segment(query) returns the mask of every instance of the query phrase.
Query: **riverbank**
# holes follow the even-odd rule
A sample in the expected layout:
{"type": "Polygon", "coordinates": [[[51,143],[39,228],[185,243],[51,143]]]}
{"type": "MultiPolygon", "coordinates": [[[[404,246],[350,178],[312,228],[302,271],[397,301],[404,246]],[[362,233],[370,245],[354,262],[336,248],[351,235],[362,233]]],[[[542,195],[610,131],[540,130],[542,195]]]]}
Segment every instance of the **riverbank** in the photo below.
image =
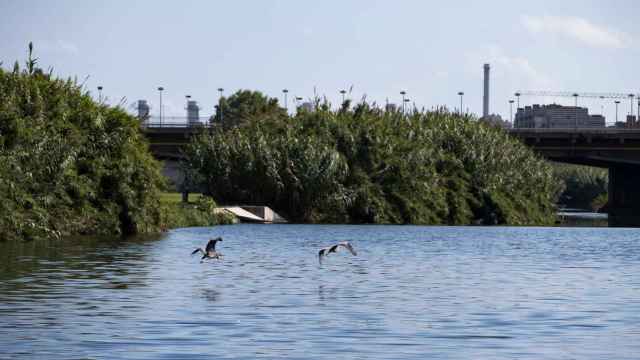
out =
{"type": "Polygon", "coordinates": [[[215,210],[217,206],[213,200],[200,194],[190,194],[187,203],[182,202],[181,194],[177,193],[162,193],[160,197],[161,219],[162,229],[165,230],[188,227],[197,227],[230,224],[234,223],[234,217],[227,213],[217,212],[215,210]]]}
{"type": "Polygon", "coordinates": [[[588,212],[590,211],[575,209],[561,209],[557,214],[557,226],[564,227],[608,227],[608,214],[604,213],[588,212]]]}

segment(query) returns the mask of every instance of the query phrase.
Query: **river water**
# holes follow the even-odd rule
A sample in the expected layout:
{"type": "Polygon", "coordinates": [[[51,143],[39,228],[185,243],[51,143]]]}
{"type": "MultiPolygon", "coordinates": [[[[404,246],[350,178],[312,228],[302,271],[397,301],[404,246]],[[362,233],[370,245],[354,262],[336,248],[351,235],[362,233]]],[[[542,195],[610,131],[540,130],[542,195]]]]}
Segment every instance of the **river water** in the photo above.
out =
{"type": "Polygon", "coordinates": [[[124,240],[90,239],[0,245],[0,358],[15,359],[248,359],[261,358],[332,359],[637,359],[640,353],[640,230],[609,228],[434,227],[400,226],[240,225],[174,230],[160,237],[124,240]],[[225,256],[224,260],[201,263],[190,251],[216,235],[225,238],[218,248],[225,256]],[[320,265],[316,257],[318,248],[342,240],[350,240],[359,254],[355,257],[346,252],[331,255],[320,265]]]}

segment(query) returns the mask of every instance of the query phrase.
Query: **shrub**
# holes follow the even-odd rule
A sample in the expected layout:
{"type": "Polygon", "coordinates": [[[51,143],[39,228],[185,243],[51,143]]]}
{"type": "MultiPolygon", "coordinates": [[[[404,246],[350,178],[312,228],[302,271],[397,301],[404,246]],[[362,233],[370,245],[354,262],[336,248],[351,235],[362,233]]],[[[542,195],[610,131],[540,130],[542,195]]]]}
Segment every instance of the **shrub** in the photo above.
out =
{"type": "Polygon", "coordinates": [[[120,109],[95,103],[76,81],[58,79],[36,67],[36,62],[30,54],[26,69],[21,70],[17,63],[12,71],[0,70],[0,239],[31,239],[43,237],[58,237],[69,234],[129,234],[158,231],[160,226],[159,190],[164,186],[159,164],[150,155],[147,144],[140,132],[137,120],[120,109]]]}
{"type": "Polygon", "coordinates": [[[548,224],[553,222],[555,210],[554,204],[559,187],[549,165],[518,141],[501,130],[444,110],[404,114],[398,111],[387,111],[362,103],[351,109],[347,104],[337,111],[331,111],[328,104],[317,103],[314,111],[301,111],[292,117],[253,118],[235,127],[219,129],[199,136],[186,149],[186,166],[198,174],[207,193],[220,202],[267,205],[294,221],[321,222],[444,224],[548,224]]]}

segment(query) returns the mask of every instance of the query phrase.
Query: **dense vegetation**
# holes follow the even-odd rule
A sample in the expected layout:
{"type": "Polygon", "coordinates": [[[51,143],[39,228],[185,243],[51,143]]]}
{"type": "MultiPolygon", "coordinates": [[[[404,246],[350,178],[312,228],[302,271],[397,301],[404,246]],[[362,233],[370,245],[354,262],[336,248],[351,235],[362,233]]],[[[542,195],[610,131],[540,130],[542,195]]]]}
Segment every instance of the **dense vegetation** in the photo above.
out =
{"type": "Polygon", "coordinates": [[[280,107],[277,99],[265,97],[261,92],[246,90],[240,90],[228,97],[222,97],[219,102],[215,116],[210,121],[222,125],[226,130],[239,125],[251,119],[283,118],[287,116],[286,110],[280,107]]]}
{"type": "Polygon", "coordinates": [[[205,191],[221,203],[267,204],[293,221],[312,222],[455,224],[548,224],[553,222],[558,184],[549,165],[503,131],[446,111],[402,113],[398,111],[387,111],[362,103],[352,108],[347,101],[339,111],[332,111],[327,104],[316,102],[316,111],[299,111],[292,117],[279,113],[262,116],[245,115],[237,118],[223,114],[233,126],[224,126],[197,138],[186,150],[189,177],[201,183],[205,191]]]}
{"type": "Polygon", "coordinates": [[[228,213],[215,211],[217,206],[211,197],[192,194],[191,197],[195,197],[195,201],[182,202],[181,194],[175,193],[163,193],[161,196],[161,205],[162,223],[164,227],[169,228],[210,226],[222,224],[231,224],[236,221],[235,217],[228,213]]]}
{"type": "Polygon", "coordinates": [[[24,70],[16,63],[11,72],[0,68],[0,240],[15,239],[55,238],[72,234],[130,234],[161,231],[172,219],[162,212],[171,208],[160,206],[159,194],[164,185],[159,163],[154,160],[148,150],[148,145],[139,130],[138,121],[121,109],[95,103],[76,81],[58,79],[36,67],[36,59],[31,57],[31,44],[29,58],[24,70]]]}
{"type": "Polygon", "coordinates": [[[562,190],[558,202],[561,207],[591,210],[597,210],[603,207],[607,203],[608,183],[608,174],[606,169],[592,167],[562,164],[553,164],[554,174],[558,178],[562,185],[562,190]]]}

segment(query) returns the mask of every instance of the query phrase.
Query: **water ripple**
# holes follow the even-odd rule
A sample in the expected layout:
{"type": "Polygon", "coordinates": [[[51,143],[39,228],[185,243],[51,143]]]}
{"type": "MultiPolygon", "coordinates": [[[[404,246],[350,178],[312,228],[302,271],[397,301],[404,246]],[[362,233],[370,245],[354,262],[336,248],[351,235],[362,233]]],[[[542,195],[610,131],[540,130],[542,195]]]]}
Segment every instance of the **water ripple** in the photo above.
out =
{"type": "Polygon", "coordinates": [[[512,359],[603,358],[632,359],[639,352],[640,296],[640,244],[634,229],[373,226],[240,225],[211,228],[178,229],[160,238],[118,239],[78,239],[27,245],[0,243],[0,254],[5,254],[0,265],[0,358],[130,358],[134,359],[265,358],[319,359],[330,358],[376,359],[473,358],[512,359]],[[188,253],[214,236],[223,236],[224,260],[202,262],[188,253]],[[332,254],[320,265],[316,259],[317,249],[338,240],[350,240],[360,255],[332,254]]]}

